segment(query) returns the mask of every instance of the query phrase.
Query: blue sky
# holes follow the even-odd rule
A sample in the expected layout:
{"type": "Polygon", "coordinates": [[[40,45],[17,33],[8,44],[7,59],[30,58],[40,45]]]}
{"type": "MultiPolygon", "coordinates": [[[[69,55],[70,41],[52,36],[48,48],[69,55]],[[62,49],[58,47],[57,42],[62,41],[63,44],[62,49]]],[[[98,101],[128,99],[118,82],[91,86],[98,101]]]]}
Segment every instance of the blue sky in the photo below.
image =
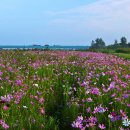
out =
{"type": "Polygon", "coordinates": [[[130,0],[36,0],[1,0],[0,3],[0,45],[27,45],[38,44],[45,45],[43,44],[56,45],[90,45],[91,41],[92,40],[98,37],[102,37],[108,44],[113,43],[116,38],[119,40],[121,36],[126,36],[130,41],[130,24],[130,19],[129,15],[130,9],[129,10],[130,0]]]}

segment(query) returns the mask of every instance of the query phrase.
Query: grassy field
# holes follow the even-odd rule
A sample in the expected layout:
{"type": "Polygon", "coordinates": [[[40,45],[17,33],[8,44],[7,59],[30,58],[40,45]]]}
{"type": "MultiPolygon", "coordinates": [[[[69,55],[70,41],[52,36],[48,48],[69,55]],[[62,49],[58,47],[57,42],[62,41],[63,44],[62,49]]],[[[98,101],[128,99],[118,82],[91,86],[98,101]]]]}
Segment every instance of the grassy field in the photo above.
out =
{"type": "Polygon", "coordinates": [[[105,48],[107,49],[88,49],[88,51],[93,52],[98,52],[102,53],[111,54],[118,56],[118,57],[123,58],[127,60],[130,60],[130,48],[123,48],[113,49],[109,49],[105,48]]]}
{"type": "Polygon", "coordinates": [[[0,51],[0,129],[19,130],[79,130],[83,130],[87,129],[94,130],[102,129],[111,130],[122,130],[129,129],[130,125],[130,61],[124,59],[114,55],[105,54],[101,53],[87,52],[63,51],[13,51],[0,51]]]}
{"type": "Polygon", "coordinates": [[[113,54],[118,56],[119,57],[123,58],[127,60],[130,60],[130,54],[120,53],[113,53],[113,54]]]}

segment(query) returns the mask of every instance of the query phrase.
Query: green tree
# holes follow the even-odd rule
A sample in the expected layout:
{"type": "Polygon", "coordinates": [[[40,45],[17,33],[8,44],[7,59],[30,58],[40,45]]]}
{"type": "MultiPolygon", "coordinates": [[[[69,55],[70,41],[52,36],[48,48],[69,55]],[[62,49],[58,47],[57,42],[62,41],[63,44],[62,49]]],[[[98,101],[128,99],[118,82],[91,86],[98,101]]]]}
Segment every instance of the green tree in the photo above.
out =
{"type": "Polygon", "coordinates": [[[130,47],[130,41],[128,44],[128,47],[130,47]]]}
{"type": "Polygon", "coordinates": [[[105,46],[105,42],[101,39],[103,38],[98,38],[94,41],[96,41],[96,44],[97,48],[104,48],[105,46]]]}
{"type": "Polygon", "coordinates": [[[118,45],[118,41],[116,40],[115,39],[114,45],[118,45]]]}
{"type": "Polygon", "coordinates": [[[100,49],[105,47],[105,42],[101,39],[103,38],[98,38],[94,41],[92,41],[91,46],[91,48],[100,49]]]}
{"type": "Polygon", "coordinates": [[[127,47],[127,41],[126,37],[122,37],[120,41],[121,43],[120,42],[121,47],[127,47]]]}
{"type": "Polygon", "coordinates": [[[92,40],[91,45],[92,46],[95,44],[94,40],[92,40]]]}
{"type": "Polygon", "coordinates": [[[91,43],[91,48],[95,48],[95,41],[93,39],[91,43]]]}

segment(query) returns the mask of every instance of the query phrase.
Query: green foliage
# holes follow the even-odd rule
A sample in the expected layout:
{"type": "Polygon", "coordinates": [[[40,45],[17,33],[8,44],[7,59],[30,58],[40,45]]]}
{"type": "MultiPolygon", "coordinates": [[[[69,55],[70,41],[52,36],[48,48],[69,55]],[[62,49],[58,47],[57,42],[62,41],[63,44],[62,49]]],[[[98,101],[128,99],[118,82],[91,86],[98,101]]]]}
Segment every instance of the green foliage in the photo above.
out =
{"type": "Polygon", "coordinates": [[[98,38],[94,41],[92,41],[91,46],[92,50],[94,48],[98,49],[105,48],[105,42],[101,39],[103,38],[98,38]]]}
{"type": "Polygon", "coordinates": [[[112,53],[115,55],[124,59],[129,60],[130,60],[130,54],[120,53],[112,53]]]}
{"type": "Polygon", "coordinates": [[[111,54],[115,52],[115,50],[111,49],[103,48],[105,49],[90,49],[92,48],[88,49],[88,51],[93,52],[97,52],[106,53],[110,53],[111,54]]]}
{"type": "Polygon", "coordinates": [[[130,48],[118,48],[120,49],[116,49],[115,52],[117,53],[121,53],[130,54],[130,48]]]}
{"type": "Polygon", "coordinates": [[[117,40],[115,40],[114,44],[110,45],[107,46],[107,48],[111,49],[124,48],[129,48],[130,47],[130,43],[127,43],[127,38],[125,37],[121,37],[120,42],[119,44],[117,40]]]}
{"type": "Polygon", "coordinates": [[[121,40],[120,44],[122,47],[126,47],[127,45],[127,41],[126,37],[122,37],[121,40]]]}

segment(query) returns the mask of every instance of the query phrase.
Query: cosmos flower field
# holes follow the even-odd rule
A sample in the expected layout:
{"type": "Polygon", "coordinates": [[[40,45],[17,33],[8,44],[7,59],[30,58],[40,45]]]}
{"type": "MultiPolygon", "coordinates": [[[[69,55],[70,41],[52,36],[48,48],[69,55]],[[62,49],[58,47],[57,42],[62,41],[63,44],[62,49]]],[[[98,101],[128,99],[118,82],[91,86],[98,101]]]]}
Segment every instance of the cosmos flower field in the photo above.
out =
{"type": "Polygon", "coordinates": [[[129,130],[130,126],[130,61],[128,61],[113,55],[98,53],[86,52],[64,51],[12,51],[5,51],[1,50],[0,53],[0,130],[8,129],[11,130],[98,130],[102,129],[111,130],[129,130]]]}

